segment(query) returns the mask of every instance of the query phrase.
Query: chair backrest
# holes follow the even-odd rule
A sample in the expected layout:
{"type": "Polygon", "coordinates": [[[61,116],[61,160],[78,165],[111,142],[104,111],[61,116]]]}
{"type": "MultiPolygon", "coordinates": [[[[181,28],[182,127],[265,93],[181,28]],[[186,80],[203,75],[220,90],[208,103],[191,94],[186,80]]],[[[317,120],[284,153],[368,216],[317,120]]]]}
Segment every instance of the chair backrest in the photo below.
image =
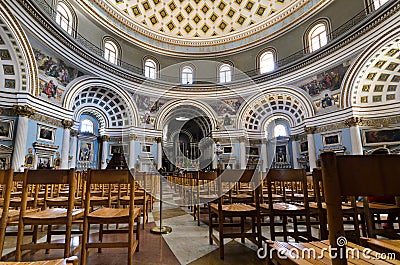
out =
{"type": "Polygon", "coordinates": [[[199,171],[197,175],[197,179],[201,181],[203,180],[204,181],[212,181],[216,179],[217,177],[217,172],[205,172],[199,171]]]}
{"type": "Polygon", "coordinates": [[[10,202],[10,199],[13,186],[13,171],[14,170],[11,169],[7,170],[0,170],[0,185],[2,185],[2,192],[3,204],[2,203],[3,210],[1,219],[6,218],[7,218],[7,214],[10,202]]]}
{"type": "MultiPolygon", "coordinates": [[[[372,155],[364,156],[360,155],[338,156],[333,152],[321,153],[322,176],[324,184],[325,199],[327,206],[329,230],[329,240],[331,245],[336,248],[340,247],[337,243],[337,238],[344,236],[343,218],[337,218],[342,216],[341,196],[393,196],[400,195],[400,156],[396,155],[372,155]]],[[[340,260],[334,260],[335,263],[339,264],[340,260]]]]}
{"type": "Polygon", "coordinates": [[[118,185],[118,202],[120,197],[120,185],[129,184],[129,191],[128,193],[130,198],[129,203],[130,207],[134,207],[135,187],[135,180],[130,171],[126,170],[107,169],[99,170],[89,169],[86,182],[85,199],[85,212],[89,212],[90,207],[91,189],[91,184],[108,184],[109,191],[108,194],[108,202],[107,204],[110,208],[111,204],[111,186],[114,184],[118,185]]]}
{"type": "Polygon", "coordinates": [[[280,185],[280,190],[282,190],[282,199],[285,203],[288,199],[287,193],[287,189],[290,185],[290,189],[289,193],[292,195],[291,200],[294,200],[296,193],[301,193],[304,195],[300,198],[303,198],[304,205],[307,209],[308,205],[308,195],[307,178],[306,173],[304,169],[270,169],[267,174],[267,186],[269,202],[272,206],[273,198],[273,184],[278,188],[280,185]]]}
{"type": "Polygon", "coordinates": [[[220,175],[219,177],[222,182],[237,182],[241,183],[258,182],[260,181],[259,174],[255,174],[256,172],[255,170],[245,169],[225,169],[220,175]]]}
{"type": "Polygon", "coordinates": [[[22,194],[21,211],[23,216],[27,206],[27,199],[30,186],[35,185],[35,198],[34,207],[37,207],[38,192],[40,185],[57,184],[68,184],[69,188],[68,203],[68,211],[72,212],[74,206],[75,198],[75,194],[77,183],[74,169],[64,170],[50,170],[46,169],[32,170],[25,169],[23,176],[23,190],[22,194]]]}

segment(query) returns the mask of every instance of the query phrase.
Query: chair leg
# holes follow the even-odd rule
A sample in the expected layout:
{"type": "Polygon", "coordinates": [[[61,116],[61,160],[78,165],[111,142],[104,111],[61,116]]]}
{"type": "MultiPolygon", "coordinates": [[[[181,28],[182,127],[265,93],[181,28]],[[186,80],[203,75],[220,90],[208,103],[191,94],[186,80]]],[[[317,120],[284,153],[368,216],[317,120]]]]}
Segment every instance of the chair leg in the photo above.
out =
{"type": "MultiPolygon", "coordinates": [[[[103,241],[103,237],[104,225],[102,224],[100,224],[99,231],[99,242],[102,242],[103,241]]],[[[98,248],[98,253],[102,253],[102,249],[100,248],[98,248]]]]}
{"type": "Polygon", "coordinates": [[[66,224],[66,232],[65,243],[64,254],[64,258],[67,258],[71,256],[71,245],[72,227],[72,221],[70,224],[70,222],[66,224]]]}
{"type": "MultiPolygon", "coordinates": [[[[134,236],[134,220],[129,220],[128,230],[129,228],[128,237],[128,247],[129,245],[128,252],[128,265],[132,265],[133,263],[133,254],[134,236]]],[[[141,230],[139,228],[139,226],[137,230],[141,230]]],[[[140,218],[141,217],[137,218],[140,219],[140,218]]]]}
{"type": "MultiPolygon", "coordinates": [[[[244,217],[240,217],[241,221],[240,227],[241,231],[241,234],[245,234],[244,233],[245,218],[244,217]]],[[[244,245],[245,241],[245,237],[243,237],[245,236],[241,237],[241,243],[243,243],[244,245]]]]}
{"type": "Polygon", "coordinates": [[[32,241],[35,245],[37,243],[38,237],[38,225],[34,225],[33,228],[33,232],[32,241]]]}
{"type": "Polygon", "coordinates": [[[295,242],[298,242],[298,236],[299,232],[298,227],[297,216],[293,216],[293,225],[294,229],[293,233],[294,231],[295,242]]]}
{"type": "Polygon", "coordinates": [[[84,225],[82,237],[81,255],[81,265],[86,265],[87,259],[87,246],[89,234],[90,225],[88,224],[86,220],[84,221],[84,225]]]}
{"type": "MultiPolygon", "coordinates": [[[[48,225],[47,232],[47,241],[45,242],[50,243],[51,243],[51,239],[52,225],[48,225]]],[[[50,253],[50,249],[46,249],[45,253],[48,254],[50,253]]],[[[44,227],[43,225],[42,227],[44,227]]]]}
{"type": "Polygon", "coordinates": [[[288,240],[287,225],[287,216],[283,216],[282,220],[283,228],[283,232],[284,242],[287,242],[288,240]]]}
{"type": "Polygon", "coordinates": [[[274,241],[275,241],[275,230],[274,219],[274,215],[271,214],[270,217],[270,228],[271,240],[274,241]]]}
{"type": "Polygon", "coordinates": [[[209,206],[209,244],[212,245],[213,243],[212,235],[213,229],[213,221],[212,214],[209,206]]]}
{"type": "Polygon", "coordinates": [[[219,240],[220,258],[223,259],[224,259],[224,230],[223,221],[224,223],[224,218],[222,214],[220,214],[219,217],[219,240]]]}
{"type": "Polygon", "coordinates": [[[137,248],[136,247],[136,252],[139,252],[139,248],[140,244],[139,243],[140,243],[139,239],[140,235],[140,228],[139,230],[140,224],[140,217],[138,217],[137,220],[137,228],[136,235],[136,239],[138,243],[137,248]]]}
{"type": "Polygon", "coordinates": [[[21,261],[21,246],[23,242],[24,229],[24,225],[23,221],[20,220],[18,224],[17,240],[16,251],[16,255],[15,259],[17,262],[21,261]]]}

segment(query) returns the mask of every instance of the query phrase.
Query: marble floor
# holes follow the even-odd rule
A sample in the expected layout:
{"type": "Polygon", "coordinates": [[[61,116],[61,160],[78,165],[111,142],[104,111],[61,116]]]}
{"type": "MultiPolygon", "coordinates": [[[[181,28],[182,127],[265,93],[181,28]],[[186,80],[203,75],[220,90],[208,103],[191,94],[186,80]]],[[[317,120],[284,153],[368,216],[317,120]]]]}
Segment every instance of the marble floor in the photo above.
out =
{"type": "MultiPolygon", "coordinates": [[[[153,211],[149,215],[149,223],[145,225],[145,229],[140,231],[140,251],[134,254],[134,264],[147,264],[151,265],[162,264],[191,264],[195,265],[210,264],[257,264],[265,264],[265,260],[259,259],[256,254],[257,246],[246,240],[246,244],[242,244],[239,240],[225,240],[225,260],[219,259],[219,250],[215,244],[210,246],[208,236],[207,214],[202,214],[200,220],[202,221],[200,226],[198,226],[187,206],[181,206],[181,199],[173,189],[167,186],[163,189],[162,220],[162,224],[171,227],[172,231],[170,234],[160,235],[149,233],[152,227],[160,225],[160,209],[158,201],[155,203],[153,211]]],[[[88,264],[99,265],[114,265],[126,264],[127,258],[126,249],[106,249],[101,253],[93,252],[89,255],[88,264]]],[[[34,254],[24,256],[24,261],[59,258],[63,255],[59,250],[52,250],[50,254],[45,254],[41,251],[34,254]]],[[[14,238],[7,238],[5,244],[5,254],[14,250],[15,242],[14,238]]],[[[263,227],[263,233],[268,239],[269,227],[263,227]]],[[[79,246],[79,237],[75,237],[73,241],[75,246],[79,246]]],[[[96,237],[98,232],[94,229],[90,236],[96,237]]],[[[106,240],[116,240],[110,234],[106,240]]],[[[9,261],[13,260],[12,256],[9,261]]]]}

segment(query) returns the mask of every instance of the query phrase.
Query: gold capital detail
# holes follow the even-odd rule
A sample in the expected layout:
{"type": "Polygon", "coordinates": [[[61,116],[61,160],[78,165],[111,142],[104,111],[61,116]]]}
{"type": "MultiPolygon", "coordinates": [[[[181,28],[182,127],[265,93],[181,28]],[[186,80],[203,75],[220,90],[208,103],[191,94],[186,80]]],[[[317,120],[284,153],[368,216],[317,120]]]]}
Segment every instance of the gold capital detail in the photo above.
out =
{"type": "Polygon", "coordinates": [[[72,130],[70,131],[71,137],[77,137],[78,135],[78,131],[76,130],[72,130]]]}
{"type": "Polygon", "coordinates": [[[27,105],[14,105],[14,110],[17,115],[22,117],[26,117],[30,118],[35,112],[35,110],[29,106],[27,105]]]}
{"type": "Polygon", "coordinates": [[[102,141],[105,142],[109,142],[110,140],[110,136],[106,135],[102,135],[101,138],[102,141]]]}
{"type": "Polygon", "coordinates": [[[292,141],[298,141],[299,139],[299,135],[291,135],[290,138],[292,141]]]}
{"type": "Polygon", "coordinates": [[[314,126],[310,127],[305,127],[305,130],[306,134],[314,134],[316,130],[316,127],[312,127],[314,126]]]}
{"type": "Polygon", "coordinates": [[[358,117],[352,117],[344,120],[345,125],[347,125],[349,127],[359,126],[362,125],[362,118],[358,117]]]}
{"type": "Polygon", "coordinates": [[[73,120],[68,120],[64,119],[66,120],[62,120],[62,125],[63,125],[65,129],[69,129],[73,126],[74,122],[73,120]]]}

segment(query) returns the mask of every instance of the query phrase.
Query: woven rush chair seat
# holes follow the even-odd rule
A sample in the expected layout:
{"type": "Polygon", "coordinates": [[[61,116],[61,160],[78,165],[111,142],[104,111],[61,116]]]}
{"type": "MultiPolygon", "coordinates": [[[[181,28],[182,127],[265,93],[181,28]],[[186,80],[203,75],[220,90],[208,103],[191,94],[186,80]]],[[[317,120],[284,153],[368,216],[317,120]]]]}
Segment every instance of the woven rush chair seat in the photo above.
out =
{"type": "MultiPolygon", "coordinates": [[[[222,205],[222,210],[228,212],[241,212],[256,211],[256,207],[249,205],[237,203],[232,203],[234,204],[222,205]]],[[[210,207],[215,210],[218,210],[218,204],[210,204],[210,207]]]]}

